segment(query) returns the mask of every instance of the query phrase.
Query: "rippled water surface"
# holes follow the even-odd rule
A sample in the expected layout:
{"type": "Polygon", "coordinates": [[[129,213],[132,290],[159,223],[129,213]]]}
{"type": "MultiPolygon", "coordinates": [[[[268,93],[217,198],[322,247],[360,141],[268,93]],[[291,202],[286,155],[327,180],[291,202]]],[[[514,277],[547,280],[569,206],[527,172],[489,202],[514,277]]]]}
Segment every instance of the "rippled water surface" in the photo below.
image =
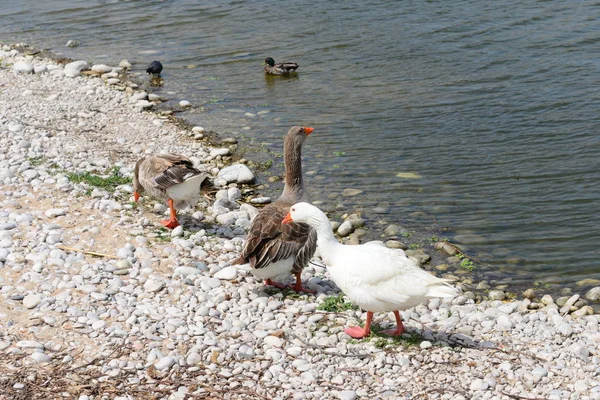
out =
{"type": "Polygon", "coordinates": [[[490,269],[504,272],[518,282],[573,282],[586,278],[600,278],[600,148],[599,89],[600,1],[420,1],[388,2],[244,1],[217,2],[207,5],[188,0],[166,1],[50,1],[4,0],[0,17],[0,41],[24,41],[59,52],[66,56],[114,64],[126,57],[140,74],[154,58],[165,64],[163,94],[174,100],[186,99],[199,106],[184,117],[228,135],[265,144],[272,150],[280,152],[281,138],[291,125],[309,125],[317,128],[305,146],[305,171],[310,171],[308,182],[329,211],[342,202],[348,211],[361,205],[375,227],[380,219],[416,230],[431,229],[466,248],[490,269]],[[261,62],[267,56],[300,63],[299,76],[288,79],[264,77],[261,62]],[[344,188],[360,188],[364,193],[347,199],[339,196],[344,188]],[[83,43],[71,50],[63,46],[71,38],[83,43]],[[410,178],[398,177],[397,173],[413,173],[410,178]]]}

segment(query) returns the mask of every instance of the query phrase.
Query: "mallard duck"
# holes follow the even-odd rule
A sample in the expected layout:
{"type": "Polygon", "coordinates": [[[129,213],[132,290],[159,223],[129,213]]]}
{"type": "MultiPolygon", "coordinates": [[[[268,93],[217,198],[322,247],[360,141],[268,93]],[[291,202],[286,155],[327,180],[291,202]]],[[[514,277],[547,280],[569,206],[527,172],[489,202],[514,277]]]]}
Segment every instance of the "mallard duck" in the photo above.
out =
{"type": "Polygon", "coordinates": [[[192,161],[183,155],[173,154],[162,154],[144,157],[136,162],[133,182],[135,202],[139,200],[140,195],[146,191],[152,196],[167,202],[170,209],[170,219],[161,221],[162,225],[170,229],[176,228],[179,224],[176,217],[176,209],[183,209],[195,204],[199,197],[201,185],[209,175],[194,168],[192,161]]]}
{"type": "Polygon", "coordinates": [[[299,201],[308,201],[308,196],[304,186],[301,165],[301,147],[306,138],[313,132],[314,128],[294,126],[290,129],[284,141],[285,184],[282,194],[276,201],[262,209],[254,219],[250,227],[242,253],[232,264],[244,264],[249,263],[253,274],[264,280],[264,284],[282,288],[286,286],[272,280],[287,277],[291,273],[295,274],[296,282],[292,287],[295,291],[314,293],[302,287],[301,273],[316,251],[316,233],[309,225],[302,223],[282,224],[282,220],[288,211],[291,205],[299,201]]]}
{"type": "Polygon", "coordinates": [[[289,74],[296,71],[299,65],[296,63],[287,62],[289,63],[275,63],[274,59],[268,56],[265,60],[265,64],[264,69],[267,74],[274,75],[284,75],[289,74]]]}
{"type": "Polygon", "coordinates": [[[149,66],[146,70],[148,74],[159,76],[163,69],[163,65],[158,61],[154,60],[149,66]]]}
{"type": "Polygon", "coordinates": [[[449,280],[438,278],[420,268],[400,250],[392,249],[379,245],[372,244],[354,245],[344,245],[335,240],[329,219],[321,210],[303,201],[292,206],[282,222],[286,224],[299,222],[306,223],[317,231],[317,243],[322,259],[326,265],[332,279],[347,297],[368,313],[364,328],[358,327],[346,328],[345,332],[353,338],[362,338],[369,335],[374,312],[394,312],[397,328],[383,333],[391,335],[400,335],[405,331],[399,311],[413,307],[435,297],[453,298],[457,293],[457,289],[448,284],[449,280]]]}

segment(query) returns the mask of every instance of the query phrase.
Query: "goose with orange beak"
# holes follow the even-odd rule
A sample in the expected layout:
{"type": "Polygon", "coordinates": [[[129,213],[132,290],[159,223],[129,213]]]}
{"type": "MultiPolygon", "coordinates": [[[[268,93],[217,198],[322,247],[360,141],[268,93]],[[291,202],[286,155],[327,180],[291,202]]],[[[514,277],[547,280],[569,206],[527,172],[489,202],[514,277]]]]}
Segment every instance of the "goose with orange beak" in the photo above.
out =
{"type": "Polygon", "coordinates": [[[239,258],[233,261],[232,265],[249,263],[252,273],[257,277],[263,279],[265,284],[281,288],[286,286],[276,281],[287,278],[290,274],[295,274],[296,282],[291,287],[294,291],[302,292],[315,293],[302,286],[301,273],[316,251],[316,233],[309,225],[302,223],[282,224],[282,220],[288,211],[291,205],[299,201],[308,201],[309,197],[303,182],[301,159],[301,149],[304,142],[314,129],[310,127],[293,126],[288,132],[284,140],[284,157],[285,169],[284,188],[280,197],[274,202],[263,208],[254,219],[249,229],[244,247],[239,258]]]}
{"type": "Polygon", "coordinates": [[[196,203],[200,195],[200,187],[209,175],[194,168],[192,161],[183,155],[173,154],[162,154],[144,157],[136,162],[133,181],[134,193],[134,201],[138,201],[142,193],[146,192],[152,196],[167,202],[170,210],[170,218],[160,223],[167,228],[173,229],[179,225],[176,211],[192,206],[196,203]]]}
{"type": "Polygon", "coordinates": [[[408,309],[436,297],[451,298],[457,294],[457,289],[450,285],[448,280],[438,278],[420,268],[400,250],[390,249],[384,246],[371,243],[359,245],[344,245],[338,242],[334,236],[329,219],[319,208],[304,202],[293,205],[282,221],[283,224],[302,223],[308,224],[316,231],[318,248],[332,279],[349,299],[367,312],[366,322],[364,328],[358,327],[345,328],[345,332],[353,338],[362,338],[369,335],[374,312],[393,312],[398,327],[383,333],[396,336],[400,335],[405,331],[399,311],[408,309]]]}

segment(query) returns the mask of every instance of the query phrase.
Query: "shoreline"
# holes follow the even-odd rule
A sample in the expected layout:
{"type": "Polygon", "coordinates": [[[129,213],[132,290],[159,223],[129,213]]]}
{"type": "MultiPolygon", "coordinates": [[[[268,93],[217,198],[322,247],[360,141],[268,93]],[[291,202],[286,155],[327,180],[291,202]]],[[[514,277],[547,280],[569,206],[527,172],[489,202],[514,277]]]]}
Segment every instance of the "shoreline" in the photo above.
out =
{"type": "MultiPolygon", "coordinates": [[[[309,266],[302,278],[318,295],[300,296],[291,293],[267,290],[248,273],[228,266],[241,247],[245,223],[254,211],[248,205],[224,211],[205,201],[183,219],[185,230],[172,235],[156,226],[165,206],[151,200],[134,206],[127,183],[106,189],[75,181],[83,171],[109,179],[111,169],[117,165],[119,177],[130,177],[135,159],[147,149],[163,149],[190,155],[216,179],[227,164],[232,147],[209,148],[187,130],[165,117],[137,109],[136,88],[125,83],[122,91],[107,81],[118,77],[65,77],[59,73],[15,74],[12,68],[22,54],[3,57],[14,65],[0,69],[0,143],[0,187],[1,279],[0,393],[46,397],[61,387],[41,386],[45,379],[26,379],[33,372],[71,386],[73,398],[84,399],[92,393],[90,385],[106,394],[140,396],[139,389],[173,399],[204,396],[220,398],[396,398],[409,395],[415,398],[564,398],[576,393],[600,399],[598,343],[600,316],[589,312],[576,296],[569,296],[565,304],[510,300],[497,293],[475,303],[476,293],[468,291],[451,302],[433,301],[403,313],[409,335],[399,340],[374,335],[362,341],[351,340],[340,330],[363,316],[360,311],[333,307],[333,311],[318,309],[338,293],[323,267],[309,266]],[[60,246],[92,249],[118,258],[100,257],[64,250],[60,246]],[[128,389],[128,382],[139,385],[128,389]]],[[[232,203],[240,199],[245,188],[230,187],[226,194],[232,203]]],[[[32,65],[56,65],[51,60],[31,58],[32,65]]],[[[387,326],[393,321],[380,314],[376,323],[387,326]]]]}

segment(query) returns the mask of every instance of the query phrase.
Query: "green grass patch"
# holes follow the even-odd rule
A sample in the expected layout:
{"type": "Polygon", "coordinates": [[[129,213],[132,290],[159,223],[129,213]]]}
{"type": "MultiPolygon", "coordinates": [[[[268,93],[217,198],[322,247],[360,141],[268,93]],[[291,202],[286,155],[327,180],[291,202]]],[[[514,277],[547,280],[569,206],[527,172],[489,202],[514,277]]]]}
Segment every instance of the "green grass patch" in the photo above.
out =
{"type": "Polygon", "coordinates": [[[45,157],[41,156],[37,156],[39,157],[33,157],[28,159],[29,163],[30,161],[31,166],[39,166],[43,164],[46,160],[45,157]]]}
{"type": "Polygon", "coordinates": [[[472,272],[473,271],[476,269],[476,265],[470,260],[466,258],[462,258],[461,262],[459,263],[459,267],[463,269],[465,269],[472,272]]]}
{"type": "Polygon", "coordinates": [[[317,308],[318,310],[322,310],[330,312],[341,312],[349,310],[357,310],[359,307],[347,301],[346,301],[343,294],[337,294],[339,295],[331,296],[327,297],[317,308]]]}
{"type": "Polygon", "coordinates": [[[118,167],[114,167],[103,174],[93,174],[89,172],[76,173],[66,172],[65,174],[72,183],[85,183],[91,186],[100,188],[111,191],[115,190],[117,186],[131,183],[131,179],[120,175],[118,167]]]}
{"type": "Polygon", "coordinates": [[[421,335],[415,332],[406,332],[400,336],[389,336],[382,333],[384,329],[378,324],[372,322],[371,329],[371,333],[369,336],[373,341],[374,346],[378,348],[382,349],[388,346],[395,346],[401,345],[405,347],[415,346],[419,346],[424,339],[421,335]]]}
{"type": "Polygon", "coordinates": [[[409,245],[409,249],[418,249],[422,246],[419,244],[414,243],[409,245]]]}

